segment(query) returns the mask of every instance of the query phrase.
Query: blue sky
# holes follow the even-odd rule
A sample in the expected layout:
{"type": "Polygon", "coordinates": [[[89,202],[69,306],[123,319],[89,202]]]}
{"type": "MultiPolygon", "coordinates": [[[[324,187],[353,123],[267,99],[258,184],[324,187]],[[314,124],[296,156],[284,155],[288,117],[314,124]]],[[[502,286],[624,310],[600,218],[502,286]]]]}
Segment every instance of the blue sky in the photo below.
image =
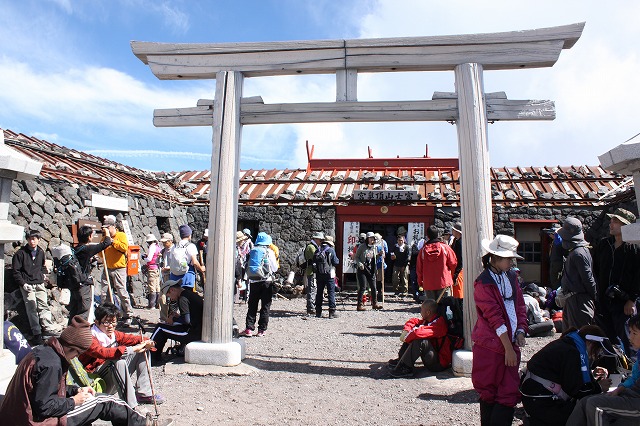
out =
{"type": "MultiPolygon", "coordinates": [[[[39,137],[64,146],[99,154],[125,164],[151,170],[204,170],[210,166],[211,128],[153,128],[153,109],[195,106],[196,99],[213,97],[215,81],[160,81],[131,53],[130,40],[161,42],[241,42],[443,35],[532,29],[587,21],[583,35],[574,48],[563,51],[557,64],[550,69],[485,72],[485,91],[506,91],[510,99],[550,99],[556,101],[557,119],[552,122],[500,122],[489,126],[490,159],[492,166],[598,164],[598,156],[639,133],[636,107],[640,94],[639,26],[640,4],[618,0],[608,2],[539,0],[535,2],[451,0],[446,2],[420,0],[254,0],[230,1],[143,0],[0,0],[0,127],[39,137]]],[[[432,157],[457,157],[456,128],[446,123],[356,123],[347,125],[317,124],[243,126],[241,168],[304,168],[306,164],[305,140],[315,145],[316,157],[364,157],[371,145],[374,157],[416,157],[424,155],[426,143],[432,157]]],[[[453,91],[453,73],[359,74],[358,100],[401,100],[430,99],[433,91],[453,91]]],[[[266,102],[334,101],[335,85],[333,76],[245,78],[244,96],[262,96],[266,102]]]]}

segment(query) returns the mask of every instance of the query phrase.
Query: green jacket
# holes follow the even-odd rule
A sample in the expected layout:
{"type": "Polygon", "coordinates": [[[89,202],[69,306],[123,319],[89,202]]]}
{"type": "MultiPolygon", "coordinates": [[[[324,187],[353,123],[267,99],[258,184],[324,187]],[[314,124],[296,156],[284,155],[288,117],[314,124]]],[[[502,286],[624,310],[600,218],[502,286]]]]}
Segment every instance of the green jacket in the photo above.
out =
{"type": "Polygon", "coordinates": [[[316,246],[315,242],[311,241],[306,247],[304,252],[304,256],[307,261],[308,265],[306,269],[305,270],[305,276],[309,276],[314,274],[313,269],[310,261],[313,257],[314,253],[318,250],[318,246],[316,246]]]}

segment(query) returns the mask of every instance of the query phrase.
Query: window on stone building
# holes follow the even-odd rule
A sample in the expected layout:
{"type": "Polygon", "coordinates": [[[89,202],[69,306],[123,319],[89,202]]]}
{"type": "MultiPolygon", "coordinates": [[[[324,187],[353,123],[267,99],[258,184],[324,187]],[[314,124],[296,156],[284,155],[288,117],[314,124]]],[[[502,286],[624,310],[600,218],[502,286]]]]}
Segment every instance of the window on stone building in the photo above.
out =
{"type": "Polygon", "coordinates": [[[159,230],[160,234],[171,232],[169,220],[169,218],[165,217],[156,217],[157,226],[159,230]]]}
{"type": "Polygon", "coordinates": [[[524,258],[524,260],[520,260],[520,262],[533,263],[537,263],[541,262],[542,254],[542,246],[540,242],[521,242],[518,248],[518,254],[524,258]]]}

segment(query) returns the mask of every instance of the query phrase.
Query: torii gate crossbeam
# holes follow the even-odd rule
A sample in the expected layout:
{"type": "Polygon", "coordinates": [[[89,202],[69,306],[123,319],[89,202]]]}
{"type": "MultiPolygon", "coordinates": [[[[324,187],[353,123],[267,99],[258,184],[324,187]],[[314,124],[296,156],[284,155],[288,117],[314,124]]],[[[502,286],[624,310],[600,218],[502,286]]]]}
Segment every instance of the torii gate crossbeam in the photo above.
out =
{"type": "Polygon", "coordinates": [[[493,237],[487,128],[489,119],[555,119],[555,108],[552,101],[508,101],[505,96],[493,96],[484,93],[483,74],[484,70],[515,69],[553,66],[561,51],[572,47],[582,34],[584,23],[565,26],[514,32],[447,36],[349,40],[206,44],[172,44],[131,41],[133,53],[145,63],[159,79],[216,79],[216,93],[214,101],[200,100],[196,108],[181,108],[154,111],[154,124],[158,126],[213,125],[212,173],[209,226],[211,249],[207,264],[203,342],[192,343],[186,347],[186,361],[198,364],[235,365],[241,362],[242,345],[232,342],[233,255],[233,239],[237,222],[238,182],[241,128],[243,124],[352,121],[414,121],[453,120],[457,122],[461,189],[461,216],[464,229],[463,256],[467,281],[464,291],[465,337],[467,350],[471,347],[470,334],[476,318],[472,281],[481,272],[481,239],[493,237]],[[431,101],[357,102],[357,74],[364,72],[437,71],[452,70],[455,74],[455,94],[436,94],[431,101]],[[284,104],[264,104],[259,98],[242,99],[242,78],[275,75],[336,73],[336,103],[284,104]]]}

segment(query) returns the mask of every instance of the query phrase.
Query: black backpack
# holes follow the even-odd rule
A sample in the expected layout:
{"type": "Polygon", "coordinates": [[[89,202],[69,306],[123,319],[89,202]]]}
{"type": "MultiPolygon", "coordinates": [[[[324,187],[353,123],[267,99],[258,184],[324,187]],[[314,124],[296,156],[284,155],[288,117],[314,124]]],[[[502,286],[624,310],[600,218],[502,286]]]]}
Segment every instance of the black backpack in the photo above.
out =
{"type": "Polygon", "coordinates": [[[86,284],[90,281],[90,275],[83,270],[77,258],[74,253],[63,256],[60,260],[53,259],[57,278],[57,286],[60,288],[66,288],[71,290],[75,290],[86,284]]]}
{"type": "Polygon", "coordinates": [[[330,246],[324,246],[326,247],[321,247],[317,250],[315,252],[312,259],[312,266],[314,273],[319,274],[329,275],[331,272],[331,265],[329,259],[329,252],[330,246]]]}
{"type": "Polygon", "coordinates": [[[445,296],[438,303],[438,314],[447,320],[448,334],[454,336],[463,337],[463,315],[459,305],[456,299],[450,296],[445,296]]]}

